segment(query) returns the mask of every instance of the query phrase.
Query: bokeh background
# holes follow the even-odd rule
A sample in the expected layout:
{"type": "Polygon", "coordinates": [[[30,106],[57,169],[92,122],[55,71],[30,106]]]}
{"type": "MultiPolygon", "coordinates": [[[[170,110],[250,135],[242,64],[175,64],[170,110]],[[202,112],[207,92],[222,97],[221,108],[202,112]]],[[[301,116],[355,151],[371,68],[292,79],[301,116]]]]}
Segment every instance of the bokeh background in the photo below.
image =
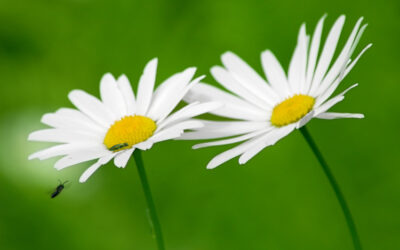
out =
{"type": "MultiPolygon", "coordinates": [[[[400,129],[399,90],[400,1],[396,0],[368,1],[289,1],[285,0],[265,1],[248,0],[244,1],[195,1],[177,0],[173,1],[35,0],[0,0],[0,250],[37,249],[79,250],[88,249],[155,249],[145,209],[146,205],[133,161],[126,169],[119,169],[110,164],[103,167],[85,184],[78,183],[79,176],[90,163],[81,164],[59,172],[52,167],[56,159],[27,161],[28,154],[49,145],[25,141],[31,131],[46,127],[39,122],[43,113],[56,111],[59,107],[72,107],[67,98],[69,90],[79,88],[98,96],[99,80],[104,73],[127,74],[135,88],[145,63],[153,57],[159,57],[158,84],[170,75],[189,66],[198,66],[198,75],[207,74],[206,82],[217,84],[209,74],[209,67],[220,63],[220,55],[227,50],[234,51],[261,73],[260,53],[267,48],[275,52],[286,69],[294,48],[299,27],[305,20],[308,32],[312,32],[319,18],[328,12],[325,28],[331,26],[340,13],[348,15],[341,45],[361,15],[369,25],[356,52],[370,42],[375,43],[340,86],[339,91],[356,82],[361,84],[349,93],[345,101],[335,106],[334,111],[365,113],[365,120],[314,120],[307,126],[323,152],[344,192],[354,216],[365,250],[400,249],[400,194],[399,141],[400,129]],[[58,184],[59,179],[73,182],[55,199],[50,199],[49,194],[58,184]]],[[[314,249],[337,250],[352,249],[351,240],[336,198],[317,162],[300,133],[296,131],[273,147],[265,150],[243,167],[235,159],[212,171],[204,169],[213,156],[230,146],[192,150],[193,142],[168,141],[156,145],[143,155],[168,250],[314,249]]]]}

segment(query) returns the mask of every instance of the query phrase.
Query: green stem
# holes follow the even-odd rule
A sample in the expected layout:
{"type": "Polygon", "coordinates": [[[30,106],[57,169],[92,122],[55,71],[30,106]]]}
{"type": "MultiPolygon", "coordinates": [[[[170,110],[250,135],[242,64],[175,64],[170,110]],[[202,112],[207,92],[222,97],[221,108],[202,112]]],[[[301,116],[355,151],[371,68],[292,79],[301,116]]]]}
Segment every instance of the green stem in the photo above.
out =
{"type": "Polygon", "coordinates": [[[343,212],[353,241],[354,247],[356,250],[360,250],[362,249],[361,245],[352,216],[342,193],[337,182],[334,177],[322,155],[314,141],[304,125],[300,130],[305,139],[314,153],[326,175],[335,193],[343,212]]]}
{"type": "Polygon", "coordinates": [[[136,149],[133,154],[135,162],[137,166],[138,171],[142,186],[147,203],[149,213],[152,226],[154,231],[155,237],[158,247],[159,250],[163,250],[165,249],[163,241],[162,233],[161,228],[156,212],[155,206],[152,197],[149,184],[147,179],[141,154],[141,151],[138,149],[136,149]]]}

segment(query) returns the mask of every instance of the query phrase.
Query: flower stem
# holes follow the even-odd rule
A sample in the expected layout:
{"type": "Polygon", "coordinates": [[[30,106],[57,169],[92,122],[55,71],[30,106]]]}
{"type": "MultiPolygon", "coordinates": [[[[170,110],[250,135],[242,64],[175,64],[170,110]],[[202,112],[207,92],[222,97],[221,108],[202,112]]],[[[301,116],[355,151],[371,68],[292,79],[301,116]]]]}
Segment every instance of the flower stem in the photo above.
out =
{"type": "Polygon", "coordinates": [[[136,163],[144,194],[146,198],[149,214],[155,237],[158,247],[159,250],[163,250],[165,249],[163,241],[162,233],[160,224],[157,216],[155,207],[151,193],[149,184],[147,179],[141,154],[140,150],[136,149],[133,154],[135,162],[136,163]]]}
{"type": "Polygon", "coordinates": [[[299,129],[302,134],[307,142],[314,153],[326,175],[335,193],[343,212],[353,241],[354,247],[356,250],[360,250],[362,249],[361,245],[351,213],[346,202],[337,182],[334,177],[322,155],[314,141],[305,126],[299,129]]]}

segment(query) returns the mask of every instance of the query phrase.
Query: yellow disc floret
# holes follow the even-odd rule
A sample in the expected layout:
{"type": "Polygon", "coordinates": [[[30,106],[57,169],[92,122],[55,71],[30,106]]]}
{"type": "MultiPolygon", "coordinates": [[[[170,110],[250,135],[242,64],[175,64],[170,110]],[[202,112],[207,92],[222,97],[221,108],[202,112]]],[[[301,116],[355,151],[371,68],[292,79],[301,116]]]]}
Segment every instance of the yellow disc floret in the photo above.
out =
{"type": "Polygon", "coordinates": [[[271,124],[277,127],[281,127],[298,121],[302,118],[309,112],[311,111],[314,105],[315,101],[313,97],[306,95],[299,95],[295,95],[292,97],[287,99],[275,106],[272,112],[271,119],[270,118],[271,124]]]}
{"type": "Polygon", "coordinates": [[[157,127],[155,122],[151,119],[147,117],[138,115],[132,116],[126,116],[119,120],[114,123],[109,129],[105,137],[103,142],[106,147],[110,150],[114,152],[129,148],[138,143],[142,142],[146,140],[152,136],[157,127]]]}

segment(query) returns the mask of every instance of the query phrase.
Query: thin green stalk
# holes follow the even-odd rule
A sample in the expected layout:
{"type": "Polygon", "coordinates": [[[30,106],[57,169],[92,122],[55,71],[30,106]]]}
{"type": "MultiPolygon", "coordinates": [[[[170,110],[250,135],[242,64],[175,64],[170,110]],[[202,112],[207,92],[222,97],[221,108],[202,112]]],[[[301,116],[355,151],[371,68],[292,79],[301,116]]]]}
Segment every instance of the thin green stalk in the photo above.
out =
{"type": "Polygon", "coordinates": [[[154,232],[155,237],[157,244],[159,250],[163,250],[165,249],[162,235],[161,227],[157,216],[155,207],[151,193],[149,184],[147,179],[141,154],[140,150],[136,149],[133,154],[135,162],[137,166],[138,171],[142,186],[146,199],[149,213],[151,222],[154,232]]]}
{"type": "Polygon", "coordinates": [[[305,139],[314,153],[320,164],[330,183],[335,193],[343,212],[353,241],[354,247],[357,250],[362,250],[361,244],[358,236],[354,221],[353,221],[351,213],[346,202],[337,182],[334,177],[322,155],[314,141],[304,125],[300,130],[305,139]]]}

